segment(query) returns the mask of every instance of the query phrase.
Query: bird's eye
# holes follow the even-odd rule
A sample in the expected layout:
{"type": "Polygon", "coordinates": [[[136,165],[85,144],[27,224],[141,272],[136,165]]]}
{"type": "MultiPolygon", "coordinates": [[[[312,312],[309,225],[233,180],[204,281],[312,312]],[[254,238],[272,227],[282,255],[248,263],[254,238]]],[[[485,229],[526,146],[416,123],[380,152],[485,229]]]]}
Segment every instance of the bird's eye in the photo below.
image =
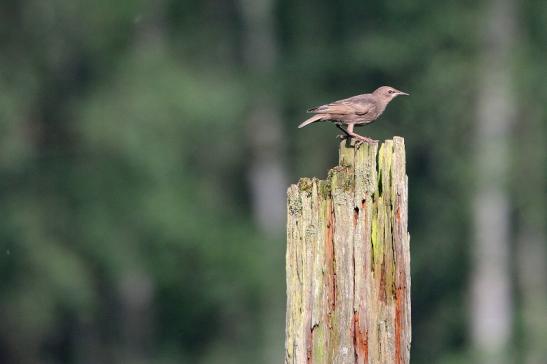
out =
{"type": "Polygon", "coordinates": [[[391,94],[395,92],[393,90],[389,90],[389,91],[387,92],[391,94]]]}

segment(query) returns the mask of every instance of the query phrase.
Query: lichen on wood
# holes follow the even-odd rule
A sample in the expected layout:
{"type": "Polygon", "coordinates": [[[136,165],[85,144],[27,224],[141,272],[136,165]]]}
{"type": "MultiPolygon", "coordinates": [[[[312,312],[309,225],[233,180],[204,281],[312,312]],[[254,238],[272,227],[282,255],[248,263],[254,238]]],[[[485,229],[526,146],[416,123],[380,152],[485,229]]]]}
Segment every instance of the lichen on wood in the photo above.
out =
{"type": "Polygon", "coordinates": [[[327,179],[303,178],[295,185],[289,186],[287,208],[288,214],[286,264],[287,284],[287,299],[285,363],[409,363],[411,332],[410,309],[410,263],[407,209],[408,203],[404,140],[398,136],[379,145],[375,144],[355,145],[354,141],[340,143],[339,165],[330,170],[327,179]]]}

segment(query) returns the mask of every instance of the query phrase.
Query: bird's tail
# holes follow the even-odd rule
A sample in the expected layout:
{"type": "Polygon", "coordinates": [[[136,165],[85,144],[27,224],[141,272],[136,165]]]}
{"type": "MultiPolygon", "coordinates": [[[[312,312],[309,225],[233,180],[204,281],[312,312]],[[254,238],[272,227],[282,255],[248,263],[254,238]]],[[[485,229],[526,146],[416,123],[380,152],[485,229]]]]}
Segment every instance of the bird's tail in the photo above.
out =
{"type": "Polygon", "coordinates": [[[314,122],[321,120],[323,117],[323,115],[317,114],[309,118],[299,125],[298,128],[301,128],[306,126],[314,122]]]}

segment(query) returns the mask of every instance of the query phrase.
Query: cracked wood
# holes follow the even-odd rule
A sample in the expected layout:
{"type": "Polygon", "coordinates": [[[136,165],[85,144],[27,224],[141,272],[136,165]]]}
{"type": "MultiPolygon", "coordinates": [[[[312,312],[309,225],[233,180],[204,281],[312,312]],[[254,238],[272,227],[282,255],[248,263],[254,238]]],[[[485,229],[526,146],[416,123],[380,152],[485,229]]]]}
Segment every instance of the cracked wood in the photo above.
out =
{"type": "Polygon", "coordinates": [[[289,186],[287,206],[288,217],[286,262],[287,296],[285,363],[387,363],[408,364],[409,360],[411,336],[410,303],[410,259],[408,225],[408,185],[406,173],[404,140],[398,136],[379,145],[362,144],[357,146],[352,142],[340,142],[339,165],[331,169],[326,180],[303,178],[295,185],[289,186]]]}

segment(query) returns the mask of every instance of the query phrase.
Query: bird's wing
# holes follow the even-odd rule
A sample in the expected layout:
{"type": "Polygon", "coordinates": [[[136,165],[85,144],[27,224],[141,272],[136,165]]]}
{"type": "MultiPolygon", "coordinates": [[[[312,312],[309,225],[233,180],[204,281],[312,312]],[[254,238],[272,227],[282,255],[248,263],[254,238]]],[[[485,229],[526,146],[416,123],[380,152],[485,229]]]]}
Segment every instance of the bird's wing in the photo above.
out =
{"type": "Polygon", "coordinates": [[[308,112],[313,113],[320,113],[337,114],[341,115],[350,114],[364,115],[371,111],[374,107],[374,103],[370,102],[362,97],[365,95],[361,95],[337,101],[309,109],[308,112]]]}

